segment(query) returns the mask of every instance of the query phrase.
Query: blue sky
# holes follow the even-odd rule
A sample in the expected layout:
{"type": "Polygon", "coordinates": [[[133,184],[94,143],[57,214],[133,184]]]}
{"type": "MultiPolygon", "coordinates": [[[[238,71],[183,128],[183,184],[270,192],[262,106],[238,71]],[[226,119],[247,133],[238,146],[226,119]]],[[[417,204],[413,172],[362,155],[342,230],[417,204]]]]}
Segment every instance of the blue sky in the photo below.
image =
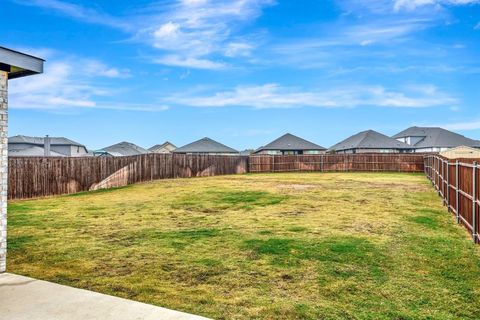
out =
{"type": "Polygon", "coordinates": [[[96,149],[121,141],[130,141],[145,147],[168,140],[180,146],[207,135],[237,149],[256,148],[289,131],[327,147],[361,130],[372,129],[391,135],[411,125],[439,125],[480,140],[480,0],[248,0],[108,1],[4,0],[1,4],[2,45],[46,58],[45,74],[10,81],[10,134],[66,136],[96,149]]]}

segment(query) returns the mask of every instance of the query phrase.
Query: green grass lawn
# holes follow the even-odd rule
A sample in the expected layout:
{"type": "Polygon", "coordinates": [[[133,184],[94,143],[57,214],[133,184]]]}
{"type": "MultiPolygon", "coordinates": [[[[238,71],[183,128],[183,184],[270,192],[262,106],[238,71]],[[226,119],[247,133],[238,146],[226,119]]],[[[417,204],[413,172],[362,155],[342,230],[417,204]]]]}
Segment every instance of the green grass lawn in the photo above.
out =
{"type": "Polygon", "coordinates": [[[245,175],[159,181],[112,190],[26,201],[11,201],[9,206],[8,249],[8,271],[15,273],[220,319],[480,319],[480,249],[472,243],[465,229],[455,224],[426,178],[422,174],[366,173],[293,173],[245,175]]]}

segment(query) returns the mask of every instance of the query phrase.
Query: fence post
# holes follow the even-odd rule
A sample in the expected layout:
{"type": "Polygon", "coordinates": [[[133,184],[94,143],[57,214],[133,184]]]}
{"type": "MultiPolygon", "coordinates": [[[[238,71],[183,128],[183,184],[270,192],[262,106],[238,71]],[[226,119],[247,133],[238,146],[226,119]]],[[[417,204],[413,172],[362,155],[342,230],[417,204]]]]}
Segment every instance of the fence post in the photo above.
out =
{"type": "Polygon", "coordinates": [[[446,203],[446,195],[445,186],[446,182],[445,167],[445,161],[446,160],[442,159],[442,188],[443,204],[445,207],[446,203]]]}
{"type": "Polygon", "coordinates": [[[477,237],[476,216],[476,206],[477,202],[476,191],[476,179],[477,163],[476,160],[473,164],[473,169],[472,167],[473,175],[472,179],[473,183],[473,186],[472,191],[473,189],[472,196],[472,233],[473,241],[477,243],[477,237]]]}
{"type": "Polygon", "coordinates": [[[447,211],[450,212],[450,181],[449,177],[450,165],[449,160],[446,160],[446,185],[447,183],[446,197],[447,211]]]}
{"type": "Polygon", "coordinates": [[[456,160],[455,169],[455,173],[456,195],[455,193],[456,201],[456,217],[457,223],[460,223],[459,203],[459,162],[460,161],[456,160]]]}
{"type": "Polygon", "coordinates": [[[324,164],[323,166],[324,160],[324,156],[325,155],[321,154],[321,163],[320,172],[323,172],[324,170],[324,164]]]}

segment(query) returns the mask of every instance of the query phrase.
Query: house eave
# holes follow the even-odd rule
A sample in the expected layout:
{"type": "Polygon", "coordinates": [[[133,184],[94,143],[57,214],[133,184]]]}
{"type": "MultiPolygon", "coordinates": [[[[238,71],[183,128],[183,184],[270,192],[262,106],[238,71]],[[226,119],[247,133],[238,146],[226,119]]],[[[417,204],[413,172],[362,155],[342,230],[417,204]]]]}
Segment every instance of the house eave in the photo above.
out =
{"type": "Polygon", "coordinates": [[[44,60],[40,58],[0,46],[0,70],[7,72],[9,79],[14,79],[31,75],[43,73],[44,60]]]}

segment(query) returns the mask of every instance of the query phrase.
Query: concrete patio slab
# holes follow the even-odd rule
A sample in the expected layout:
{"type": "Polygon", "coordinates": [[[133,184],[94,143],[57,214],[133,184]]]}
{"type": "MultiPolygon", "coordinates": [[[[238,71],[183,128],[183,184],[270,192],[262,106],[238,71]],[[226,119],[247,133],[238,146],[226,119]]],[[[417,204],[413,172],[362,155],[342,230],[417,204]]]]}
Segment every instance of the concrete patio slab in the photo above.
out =
{"type": "Polygon", "coordinates": [[[49,282],[3,272],[0,276],[0,320],[19,320],[81,320],[89,319],[114,320],[149,320],[153,319],[170,320],[200,320],[205,318],[164,308],[84,290],[56,284],[49,282]]]}

